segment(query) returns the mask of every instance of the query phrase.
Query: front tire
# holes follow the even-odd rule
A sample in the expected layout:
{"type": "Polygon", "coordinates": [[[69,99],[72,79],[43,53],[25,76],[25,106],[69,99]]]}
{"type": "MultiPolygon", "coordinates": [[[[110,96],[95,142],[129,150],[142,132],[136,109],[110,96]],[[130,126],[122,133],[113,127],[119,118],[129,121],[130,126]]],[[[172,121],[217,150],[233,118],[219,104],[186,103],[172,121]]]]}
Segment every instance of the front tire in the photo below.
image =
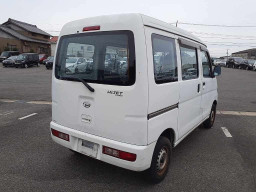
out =
{"type": "Polygon", "coordinates": [[[209,118],[203,123],[204,128],[208,129],[212,128],[215,120],[216,114],[216,106],[217,105],[213,104],[211,110],[209,118]]]}
{"type": "Polygon", "coordinates": [[[168,138],[161,136],[160,136],[155,147],[152,159],[151,166],[146,172],[146,175],[150,182],[155,183],[155,184],[161,182],[165,177],[168,172],[170,162],[172,151],[172,146],[170,141],[168,138]]]}

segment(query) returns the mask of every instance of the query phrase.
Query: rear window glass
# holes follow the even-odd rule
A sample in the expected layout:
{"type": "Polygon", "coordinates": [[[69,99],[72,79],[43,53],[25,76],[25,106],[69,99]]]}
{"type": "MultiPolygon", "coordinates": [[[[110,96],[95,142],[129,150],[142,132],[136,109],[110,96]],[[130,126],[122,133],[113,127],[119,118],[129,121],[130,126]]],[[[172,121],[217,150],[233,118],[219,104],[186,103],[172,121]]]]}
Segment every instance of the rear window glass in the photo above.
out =
{"type": "Polygon", "coordinates": [[[9,52],[2,52],[1,55],[2,57],[6,57],[9,56],[9,52]]]}
{"type": "Polygon", "coordinates": [[[135,53],[133,32],[129,31],[115,31],[113,32],[100,32],[88,33],[65,36],[63,36],[60,40],[56,60],[55,74],[58,79],[68,79],[68,77],[75,78],[81,78],[87,82],[104,84],[119,85],[123,85],[125,86],[134,84],[135,80],[135,53]]]}

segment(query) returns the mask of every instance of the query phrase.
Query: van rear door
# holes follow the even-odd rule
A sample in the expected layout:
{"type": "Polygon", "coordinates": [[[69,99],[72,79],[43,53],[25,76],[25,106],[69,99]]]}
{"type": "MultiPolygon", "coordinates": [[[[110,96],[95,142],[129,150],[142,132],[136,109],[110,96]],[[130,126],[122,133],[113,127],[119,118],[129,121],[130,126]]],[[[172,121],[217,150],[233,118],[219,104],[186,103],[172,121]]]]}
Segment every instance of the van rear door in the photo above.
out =
{"type": "Polygon", "coordinates": [[[92,32],[62,36],[59,41],[55,65],[55,78],[53,78],[52,94],[53,96],[53,121],[66,127],[94,135],[126,143],[132,144],[143,145],[147,143],[147,121],[146,117],[147,103],[147,83],[142,87],[138,85],[141,83],[136,83],[135,54],[134,36],[132,31],[108,31],[100,32],[92,32]],[[84,64],[76,62],[81,58],[86,61],[84,64]],[[91,86],[95,91],[90,90],[91,86]]]}

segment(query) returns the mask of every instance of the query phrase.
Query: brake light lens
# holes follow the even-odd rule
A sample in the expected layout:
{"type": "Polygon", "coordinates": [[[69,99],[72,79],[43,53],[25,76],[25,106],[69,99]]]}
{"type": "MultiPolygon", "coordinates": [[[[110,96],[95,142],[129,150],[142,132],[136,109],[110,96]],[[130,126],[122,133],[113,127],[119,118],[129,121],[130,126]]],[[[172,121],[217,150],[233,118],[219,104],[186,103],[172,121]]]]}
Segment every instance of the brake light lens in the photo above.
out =
{"type": "Polygon", "coordinates": [[[104,146],[103,145],[102,152],[102,153],[108,155],[121,159],[133,162],[136,160],[136,154],[131,153],[122,151],[115,149],[104,146]]]}
{"type": "Polygon", "coordinates": [[[84,26],[83,31],[89,31],[100,30],[100,26],[87,26],[89,27],[85,27],[84,26]]]}
{"type": "Polygon", "coordinates": [[[54,129],[51,129],[52,135],[53,135],[64,140],[69,141],[69,135],[58,131],[54,129]]]}

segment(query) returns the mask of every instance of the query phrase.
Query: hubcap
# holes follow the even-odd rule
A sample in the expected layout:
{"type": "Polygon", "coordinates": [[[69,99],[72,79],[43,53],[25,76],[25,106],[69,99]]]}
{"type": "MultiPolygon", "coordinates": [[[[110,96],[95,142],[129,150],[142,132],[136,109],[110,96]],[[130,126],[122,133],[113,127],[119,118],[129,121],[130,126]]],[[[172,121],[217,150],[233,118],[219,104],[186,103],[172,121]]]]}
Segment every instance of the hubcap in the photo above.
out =
{"type": "Polygon", "coordinates": [[[160,151],[158,156],[157,163],[157,170],[159,174],[163,174],[164,173],[167,166],[168,157],[168,153],[166,147],[163,147],[160,151]]]}
{"type": "Polygon", "coordinates": [[[212,111],[211,116],[211,124],[213,124],[214,123],[215,115],[214,111],[212,111]]]}

